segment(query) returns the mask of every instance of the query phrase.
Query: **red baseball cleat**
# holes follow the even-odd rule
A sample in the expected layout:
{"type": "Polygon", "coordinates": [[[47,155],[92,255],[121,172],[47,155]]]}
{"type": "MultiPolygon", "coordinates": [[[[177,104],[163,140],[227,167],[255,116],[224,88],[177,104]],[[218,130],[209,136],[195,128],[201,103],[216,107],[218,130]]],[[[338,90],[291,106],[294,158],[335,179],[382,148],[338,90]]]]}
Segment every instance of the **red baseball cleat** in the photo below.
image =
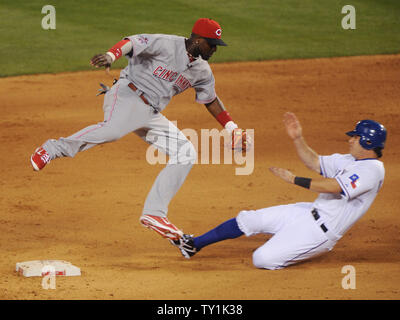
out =
{"type": "Polygon", "coordinates": [[[159,234],[164,238],[166,238],[172,240],[177,240],[181,237],[183,236],[183,232],[170,222],[167,218],[163,217],[156,216],[150,215],[142,215],[140,218],[140,223],[144,226],[153,230],[159,234]]]}
{"type": "Polygon", "coordinates": [[[38,171],[44,168],[45,165],[50,162],[50,157],[46,151],[41,147],[40,147],[36,149],[34,154],[32,154],[30,159],[31,161],[32,166],[35,171],[38,171]]]}

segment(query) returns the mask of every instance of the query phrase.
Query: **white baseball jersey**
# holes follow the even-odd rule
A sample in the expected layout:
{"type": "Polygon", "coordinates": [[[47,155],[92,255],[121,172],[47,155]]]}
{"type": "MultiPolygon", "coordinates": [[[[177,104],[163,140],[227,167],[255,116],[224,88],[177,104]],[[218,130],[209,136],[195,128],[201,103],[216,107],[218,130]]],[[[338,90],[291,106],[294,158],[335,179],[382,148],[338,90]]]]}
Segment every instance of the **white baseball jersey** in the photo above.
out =
{"type": "Polygon", "coordinates": [[[154,107],[160,111],[164,109],[174,95],[178,94],[191,87],[195,88],[196,94],[196,101],[203,104],[212,102],[216,97],[214,76],[208,63],[200,57],[192,62],[189,59],[185,45],[185,38],[173,35],[153,34],[142,34],[126,37],[131,41],[133,48],[131,56],[126,56],[129,61],[128,65],[125,69],[121,71],[120,77],[128,79],[131,82],[141,91],[154,107]]]}
{"type": "Polygon", "coordinates": [[[240,230],[249,236],[260,233],[273,234],[271,238],[263,245],[253,252],[253,262],[256,267],[270,269],[280,269],[295,263],[306,260],[333,249],[336,243],[343,235],[369,208],[383,183],[384,175],[384,167],[382,162],[376,159],[369,159],[357,160],[350,155],[333,154],[329,156],[320,156],[321,172],[326,178],[335,178],[341,186],[343,190],[341,194],[335,194],[321,193],[313,203],[299,203],[270,207],[257,210],[241,211],[236,218],[240,230]],[[311,214],[313,208],[317,208],[319,217],[318,220],[311,214]]]}
{"type": "Polygon", "coordinates": [[[340,237],[359,219],[363,216],[371,205],[383,183],[385,171],[383,163],[376,159],[369,159],[357,160],[349,154],[335,154],[328,156],[320,156],[321,173],[324,177],[336,179],[342,188],[342,194],[335,194],[321,193],[314,203],[314,206],[318,211],[323,220],[327,225],[330,230],[340,237]]]}

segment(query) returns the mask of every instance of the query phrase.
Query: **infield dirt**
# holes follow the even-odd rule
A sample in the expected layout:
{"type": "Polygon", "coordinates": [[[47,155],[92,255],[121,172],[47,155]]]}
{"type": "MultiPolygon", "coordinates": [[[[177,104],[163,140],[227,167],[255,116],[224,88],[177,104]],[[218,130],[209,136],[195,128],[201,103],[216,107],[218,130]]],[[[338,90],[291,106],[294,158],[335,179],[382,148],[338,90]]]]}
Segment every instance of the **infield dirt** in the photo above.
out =
{"type": "MultiPolygon", "coordinates": [[[[280,299],[400,299],[400,255],[399,190],[400,180],[399,147],[400,55],[385,55],[324,59],[212,64],[218,94],[235,120],[241,127],[255,129],[255,166],[252,175],[235,176],[235,164],[195,165],[183,186],[171,203],[168,218],[187,233],[200,234],[234,216],[240,211],[315,199],[316,194],[285,183],[268,172],[269,166],[279,166],[291,169],[302,176],[315,176],[302,165],[283,127],[282,116],[285,111],[295,112],[302,123],[304,135],[311,147],[321,154],[348,153],[346,134],[359,119],[371,118],[383,123],[389,132],[383,159],[386,170],[385,184],[368,212],[338,243],[331,253],[279,271],[258,270],[252,266],[251,253],[269,238],[264,235],[225,241],[205,248],[191,260],[184,259],[176,249],[154,232],[144,228],[138,222],[145,197],[163,165],[149,165],[145,157],[148,146],[135,135],[129,135],[116,142],[99,146],[79,154],[74,158],[55,159],[41,172],[33,172],[29,159],[31,153],[47,139],[67,136],[86,126],[103,120],[102,106],[103,96],[96,97],[99,82],[111,84],[112,78],[118,76],[120,70],[112,70],[111,75],[98,71],[13,77],[0,79],[1,105],[2,112],[0,142],[1,165],[0,268],[0,299],[222,299],[257,300],[280,299]],[[82,277],[57,278],[57,290],[43,290],[40,278],[22,278],[14,272],[16,262],[38,259],[58,259],[70,261],[82,269],[82,277]],[[343,290],[341,268],[350,264],[356,268],[356,290],[343,290]]],[[[220,127],[203,106],[195,103],[192,89],[173,99],[163,114],[171,120],[177,120],[178,128],[208,129],[220,127]]]]}

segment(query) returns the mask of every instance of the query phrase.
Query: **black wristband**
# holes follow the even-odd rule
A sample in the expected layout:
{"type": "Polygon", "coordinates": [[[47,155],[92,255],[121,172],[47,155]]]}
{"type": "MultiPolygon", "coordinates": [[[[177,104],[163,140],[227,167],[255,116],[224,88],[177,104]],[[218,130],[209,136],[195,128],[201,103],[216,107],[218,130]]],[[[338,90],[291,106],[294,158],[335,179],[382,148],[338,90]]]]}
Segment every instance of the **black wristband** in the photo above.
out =
{"type": "Polygon", "coordinates": [[[305,188],[310,189],[310,187],[312,179],[310,178],[298,177],[296,176],[294,180],[294,184],[298,185],[305,188]]]}

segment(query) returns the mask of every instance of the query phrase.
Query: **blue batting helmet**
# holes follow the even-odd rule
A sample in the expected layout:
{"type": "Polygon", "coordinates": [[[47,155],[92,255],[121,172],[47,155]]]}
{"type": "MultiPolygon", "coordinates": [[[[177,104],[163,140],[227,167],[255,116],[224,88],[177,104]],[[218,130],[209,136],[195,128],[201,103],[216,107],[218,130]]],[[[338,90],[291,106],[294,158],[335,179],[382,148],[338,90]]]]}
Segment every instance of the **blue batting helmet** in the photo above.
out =
{"type": "Polygon", "coordinates": [[[365,149],[370,150],[378,147],[383,149],[386,139],[387,132],[384,126],[377,122],[372,120],[362,120],[357,123],[355,130],[345,133],[349,136],[356,136],[354,135],[360,136],[359,144],[365,149]]]}

